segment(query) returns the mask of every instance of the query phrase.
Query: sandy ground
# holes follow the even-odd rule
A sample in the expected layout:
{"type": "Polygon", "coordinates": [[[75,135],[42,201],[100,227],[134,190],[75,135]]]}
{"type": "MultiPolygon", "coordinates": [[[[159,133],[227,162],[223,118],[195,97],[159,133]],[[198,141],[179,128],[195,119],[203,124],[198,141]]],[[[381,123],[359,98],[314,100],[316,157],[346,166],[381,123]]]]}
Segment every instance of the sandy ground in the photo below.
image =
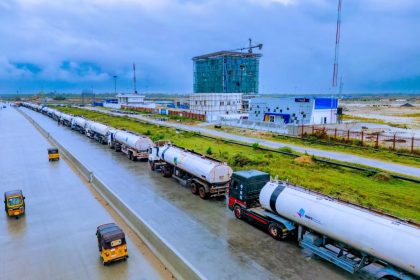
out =
{"type": "Polygon", "coordinates": [[[345,100],[341,102],[344,110],[343,114],[366,118],[377,119],[389,124],[376,124],[359,122],[356,124],[350,125],[353,130],[364,126],[370,129],[379,128],[377,129],[388,131],[391,133],[396,132],[401,135],[420,137],[420,117],[411,117],[406,115],[411,114],[420,114],[420,98],[414,99],[400,99],[394,100],[384,99],[368,101],[353,100],[351,101],[345,100]],[[402,107],[402,105],[408,103],[414,107],[402,107]],[[401,127],[393,127],[392,124],[398,125],[401,127]]]}

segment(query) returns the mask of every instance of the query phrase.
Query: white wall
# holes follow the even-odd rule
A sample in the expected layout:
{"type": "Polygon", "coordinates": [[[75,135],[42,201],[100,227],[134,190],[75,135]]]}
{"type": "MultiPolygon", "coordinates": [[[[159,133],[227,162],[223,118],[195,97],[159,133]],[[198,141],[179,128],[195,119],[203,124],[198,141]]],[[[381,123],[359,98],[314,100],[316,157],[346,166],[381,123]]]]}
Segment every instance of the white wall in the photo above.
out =
{"type": "Polygon", "coordinates": [[[336,123],[337,121],[337,111],[336,109],[330,110],[332,109],[323,109],[321,110],[317,109],[313,111],[311,122],[313,124],[327,124],[336,123]]]}

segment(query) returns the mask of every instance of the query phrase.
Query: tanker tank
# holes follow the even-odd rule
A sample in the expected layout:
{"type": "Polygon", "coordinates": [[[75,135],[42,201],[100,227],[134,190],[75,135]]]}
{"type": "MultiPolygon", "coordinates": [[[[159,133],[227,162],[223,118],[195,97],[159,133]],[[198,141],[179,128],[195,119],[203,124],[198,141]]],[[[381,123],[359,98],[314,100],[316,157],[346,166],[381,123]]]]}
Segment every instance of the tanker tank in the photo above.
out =
{"type": "Polygon", "coordinates": [[[99,134],[103,136],[107,136],[108,133],[111,129],[112,128],[108,126],[97,122],[91,121],[88,122],[87,128],[95,133],[99,134]]]}
{"type": "Polygon", "coordinates": [[[118,130],[114,135],[114,139],[119,142],[128,146],[129,147],[138,151],[147,151],[149,147],[153,146],[153,143],[150,138],[147,137],[142,135],[138,135],[128,132],[120,130],[118,130]]]}
{"type": "Polygon", "coordinates": [[[169,144],[168,144],[161,147],[159,147],[158,154],[159,157],[166,162],[179,168],[197,177],[206,181],[211,184],[223,184],[229,181],[233,171],[228,165],[222,162],[212,159],[203,156],[169,144]]]}
{"type": "Polygon", "coordinates": [[[380,259],[416,275],[420,275],[420,259],[419,255],[420,245],[420,230],[418,226],[395,218],[325,196],[297,187],[277,182],[268,182],[261,190],[259,198],[262,207],[294,222],[352,247],[360,251],[380,259]]]}

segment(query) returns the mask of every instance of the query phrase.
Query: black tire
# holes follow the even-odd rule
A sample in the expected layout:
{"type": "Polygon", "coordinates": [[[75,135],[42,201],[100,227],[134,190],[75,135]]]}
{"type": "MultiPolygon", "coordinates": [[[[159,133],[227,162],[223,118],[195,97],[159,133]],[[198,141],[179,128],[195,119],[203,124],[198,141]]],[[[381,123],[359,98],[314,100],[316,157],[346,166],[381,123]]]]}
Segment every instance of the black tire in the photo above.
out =
{"type": "Polygon", "coordinates": [[[166,166],[164,170],[164,177],[167,177],[168,178],[172,176],[172,171],[171,167],[166,166]]]}
{"type": "Polygon", "coordinates": [[[199,190],[197,189],[199,189],[196,183],[192,182],[194,183],[191,183],[191,188],[190,186],[191,192],[192,194],[197,195],[198,195],[199,190]]]}
{"type": "Polygon", "coordinates": [[[206,191],[204,186],[201,185],[199,188],[199,194],[200,198],[204,200],[208,199],[209,195],[206,191]]]}
{"type": "Polygon", "coordinates": [[[287,238],[288,232],[284,225],[279,223],[271,222],[268,227],[268,232],[270,235],[272,237],[277,240],[283,240],[287,238]]]}
{"type": "Polygon", "coordinates": [[[235,205],[233,210],[234,212],[234,214],[237,219],[241,219],[243,218],[242,209],[239,205],[235,205]]]}
{"type": "Polygon", "coordinates": [[[149,162],[150,169],[153,171],[155,171],[156,170],[155,163],[153,162],[149,162]]]}

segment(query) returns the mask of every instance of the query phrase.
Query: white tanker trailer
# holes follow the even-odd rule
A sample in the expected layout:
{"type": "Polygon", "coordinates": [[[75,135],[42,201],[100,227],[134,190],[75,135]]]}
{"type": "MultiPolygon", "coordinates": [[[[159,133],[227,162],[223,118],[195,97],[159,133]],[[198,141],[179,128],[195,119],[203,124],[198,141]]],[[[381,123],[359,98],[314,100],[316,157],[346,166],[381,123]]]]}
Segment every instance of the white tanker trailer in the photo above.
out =
{"type": "Polygon", "coordinates": [[[158,143],[149,150],[149,163],[152,170],[158,168],[164,177],[173,177],[184,183],[188,187],[190,187],[193,194],[198,194],[203,199],[210,197],[222,196],[225,195],[229,186],[229,181],[233,171],[226,163],[216,160],[171,144],[163,141],[158,143]]]}
{"type": "Polygon", "coordinates": [[[51,108],[46,107],[46,115],[52,118],[53,118],[56,110],[55,110],[51,108]]]}
{"type": "Polygon", "coordinates": [[[91,138],[96,140],[102,144],[106,144],[108,139],[108,135],[112,129],[112,128],[103,124],[96,122],[92,121],[88,121],[88,122],[86,126],[86,135],[91,138]]]}
{"type": "Polygon", "coordinates": [[[60,122],[64,125],[70,127],[72,122],[73,116],[65,113],[62,113],[60,118],[60,122]]]}
{"type": "Polygon", "coordinates": [[[40,112],[45,115],[47,115],[48,109],[49,108],[43,105],[41,105],[41,109],[40,112]]]}
{"type": "Polygon", "coordinates": [[[83,134],[85,133],[86,126],[87,122],[87,120],[81,117],[74,117],[72,120],[71,124],[71,128],[74,130],[78,131],[83,134]]]}
{"type": "Polygon", "coordinates": [[[56,110],[54,110],[53,113],[52,118],[57,121],[60,121],[61,119],[61,117],[62,113],[60,111],[56,110]]]}
{"type": "Polygon", "coordinates": [[[128,158],[134,161],[138,159],[148,159],[148,150],[154,143],[147,137],[142,135],[138,135],[130,132],[119,130],[110,129],[108,135],[108,145],[116,151],[120,151],[126,154],[128,158]]]}
{"type": "Polygon", "coordinates": [[[320,257],[337,265],[351,273],[354,273],[369,265],[375,263],[375,278],[394,279],[413,279],[420,274],[420,226],[377,212],[298,187],[283,182],[271,181],[268,174],[254,170],[235,172],[232,176],[229,195],[229,207],[238,219],[245,219],[264,227],[273,238],[282,240],[292,236],[296,237],[300,245],[320,257]]]}

